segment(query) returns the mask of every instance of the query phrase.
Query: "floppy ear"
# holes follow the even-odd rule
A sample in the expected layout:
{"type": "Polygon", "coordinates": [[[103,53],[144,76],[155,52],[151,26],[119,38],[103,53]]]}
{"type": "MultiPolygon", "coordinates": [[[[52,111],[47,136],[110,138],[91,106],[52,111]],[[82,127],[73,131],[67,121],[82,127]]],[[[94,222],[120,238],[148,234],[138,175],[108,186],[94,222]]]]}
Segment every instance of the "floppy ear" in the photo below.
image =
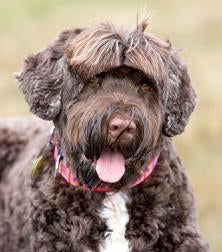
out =
{"type": "Polygon", "coordinates": [[[191,85],[191,81],[186,66],[182,63],[174,49],[172,49],[172,52],[169,67],[169,78],[167,86],[167,98],[165,99],[166,103],[165,108],[165,115],[163,127],[163,133],[167,136],[171,137],[179,134],[183,132],[186,125],[190,116],[194,109],[196,104],[196,99],[197,97],[195,92],[191,85]]]}
{"type": "Polygon", "coordinates": [[[40,52],[34,55],[29,56],[25,59],[23,67],[21,72],[15,76],[19,83],[19,87],[25,95],[25,98],[30,107],[31,112],[32,112],[41,118],[47,120],[53,120],[60,111],[61,109],[61,88],[63,84],[64,71],[68,71],[65,69],[66,63],[66,59],[65,52],[67,45],[72,38],[80,31],[77,30],[70,30],[61,32],[54,42],[51,43],[47,48],[40,52]]]}

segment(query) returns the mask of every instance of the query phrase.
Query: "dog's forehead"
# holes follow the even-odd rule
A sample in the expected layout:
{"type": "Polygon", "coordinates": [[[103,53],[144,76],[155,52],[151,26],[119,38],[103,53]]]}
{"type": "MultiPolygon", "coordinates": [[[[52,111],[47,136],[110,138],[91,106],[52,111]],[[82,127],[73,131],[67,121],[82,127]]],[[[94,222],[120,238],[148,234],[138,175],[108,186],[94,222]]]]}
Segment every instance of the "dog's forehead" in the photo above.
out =
{"type": "Polygon", "coordinates": [[[118,30],[111,24],[107,23],[103,23],[84,30],[75,37],[70,43],[66,51],[69,64],[76,71],[85,79],[88,79],[102,72],[106,72],[114,68],[122,66],[127,66],[141,71],[151,76],[160,81],[166,77],[169,57],[170,56],[171,44],[156,38],[151,35],[145,35],[139,25],[134,31],[118,30]]]}
{"type": "MultiPolygon", "coordinates": [[[[127,66],[123,66],[115,68],[114,68],[109,71],[105,73],[100,74],[95,77],[97,77],[104,82],[104,80],[107,84],[107,82],[112,83],[112,82],[119,83],[125,83],[128,87],[128,85],[132,84],[133,86],[138,85],[142,83],[147,83],[147,82],[151,83],[151,82],[156,85],[158,84],[152,76],[148,75],[147,75],[143,72],[137,69],[132,68],[127,66]]],[[[94,79],[98,79],[96,78],[91,78],[94,79]]]]}

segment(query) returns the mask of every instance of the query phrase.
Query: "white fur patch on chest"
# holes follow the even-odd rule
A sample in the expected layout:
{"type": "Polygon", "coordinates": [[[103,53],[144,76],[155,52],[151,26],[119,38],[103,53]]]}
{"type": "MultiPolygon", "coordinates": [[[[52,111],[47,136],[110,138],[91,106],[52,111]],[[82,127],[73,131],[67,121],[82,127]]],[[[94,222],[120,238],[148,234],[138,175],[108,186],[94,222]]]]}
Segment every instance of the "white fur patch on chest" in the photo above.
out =
{"type": "Polygon", "coordinates": [[[129,252],[129,244],[125,237],[126,225],[128,223],[129,219],[128,210],[127,212],[126,203],[128,202],[128,198],[126,194],[122,192],[119,192],[114,194],[109,193],[108,192],[106,197],[103,202],[103,209],[100,210],[100,217],[104,219],[105,219],[107,226],[110,231],[106,233],[106,237],[103,244],[101,244],[100,248],[100,252],[129,252]]]}

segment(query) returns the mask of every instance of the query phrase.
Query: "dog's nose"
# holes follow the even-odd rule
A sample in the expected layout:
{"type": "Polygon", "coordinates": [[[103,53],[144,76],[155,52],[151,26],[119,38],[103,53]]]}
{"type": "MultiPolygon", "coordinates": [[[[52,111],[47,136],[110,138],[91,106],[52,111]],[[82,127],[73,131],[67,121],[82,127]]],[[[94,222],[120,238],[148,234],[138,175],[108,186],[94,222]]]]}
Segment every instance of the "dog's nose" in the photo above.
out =
{"type": "Polygon", "coordinates": [[[109,133],[114,140],[118,138],[119,136],[123,139],[131,139],[134,135],[136,131],[136,125],[134,121],[129,119],[126,119],[122,117],[114,117],[109,121],[108,130],[109,133]]]}

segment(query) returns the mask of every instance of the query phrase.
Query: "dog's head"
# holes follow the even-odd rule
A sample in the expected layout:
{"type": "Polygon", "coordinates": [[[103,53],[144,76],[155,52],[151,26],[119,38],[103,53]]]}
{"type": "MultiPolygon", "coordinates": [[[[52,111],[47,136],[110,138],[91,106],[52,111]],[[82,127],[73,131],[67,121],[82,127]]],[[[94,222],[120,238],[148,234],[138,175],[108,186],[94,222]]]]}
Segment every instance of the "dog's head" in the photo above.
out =
{"type": "Polygon", "coordinates": [[[112,187],[117,189],[135,181],[153,157],[158,150],[159,141],[163,135],[170,137],[182,133],[189,117],[195,106],[195,93],[191,85],[186,66],[180,60],[175,49],[169,43],[143,33],[147,22],[143,22],[131,32],[117,31],[111,24],[101,24],[92,28],[80,30],[70,30],[61,33],[58,38],[43,51],[26,59],[22,72],[17,76],[20,86],[33,113],[44,119],[54,121],[66,163],[83,183],[93,186],[97,185],[101,182],[107,183],[112,187]]]}

